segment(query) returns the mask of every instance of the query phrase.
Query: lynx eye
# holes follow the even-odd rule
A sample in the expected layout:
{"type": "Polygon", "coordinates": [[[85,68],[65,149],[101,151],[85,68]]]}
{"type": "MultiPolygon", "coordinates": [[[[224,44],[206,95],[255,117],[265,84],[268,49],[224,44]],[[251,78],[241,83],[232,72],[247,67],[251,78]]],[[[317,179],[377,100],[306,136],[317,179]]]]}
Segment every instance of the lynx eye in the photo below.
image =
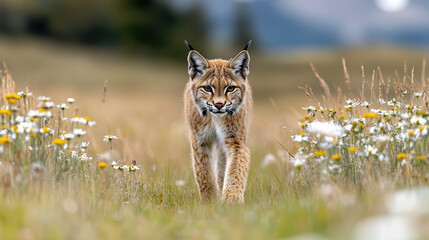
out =
{"type": "Polygon", "coordinates": [[[232,92],[237,88],[234,86],[229,86],[226,88],[226,92],[232,92]]]}
{"type": "Polygon", "coordinates": [[[204,87],[203,85],[203,90],[206,92],[211,92],[212,90],[211,86],[209,85],[205,85],[204,87]]]}

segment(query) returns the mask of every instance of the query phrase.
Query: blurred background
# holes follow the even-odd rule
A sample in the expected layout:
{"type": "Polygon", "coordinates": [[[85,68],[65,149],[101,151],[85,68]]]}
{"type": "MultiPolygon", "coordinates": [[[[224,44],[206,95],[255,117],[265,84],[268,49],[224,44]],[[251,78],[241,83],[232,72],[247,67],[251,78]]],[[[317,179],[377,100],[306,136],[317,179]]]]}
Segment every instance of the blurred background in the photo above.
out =
{"type": "Polygon", "coordinates": [[[310,104],[304,93],[298,86],[310,86],[318,97],[322,90],[308,65],[312,62],[333,91],[344,86],[344,77],[341,59],[346,59],[353,89],[358,89],[361,84],[361,64],[365,67],[367,77],[379,66],[386,76],[394,76],[394,70],[403,71],[404,61],[418,73],[422,71],[422,61],[429,51],[429,1],[421,0],[226,0],[1,0],[0,5],[0,59],[6,63],[20,89],[29,86],[39,95],[50,95],[55,102],[62,102],[68,97],[76,97],[81,114],[89,115],[99,122],[97,138],[108,132],[121,135],[124,145],[124,154],[131,158],[179,162],[188,161],[189,155],[187,141],[176,141],[186,139],[186,128],[183,120],[181,95],[188,79],[186,58],[188,51],[183,43],[186,39],[207,58],[231,58],[252,38],[253,44],[250,49],[251,59],[250,82],[254,89],[255,105],[255,116],[251,133],[251,143],[256,159],[277,146],[275,139],[284,136],[282,125],[288,125],[292,130],[303,113],[300,107],[310,104]],[[103,86],[107,79],[107,95],[103,103],[103,86]],[[171,147],[173,151],[161,151],[167,145],[171,147]]]}

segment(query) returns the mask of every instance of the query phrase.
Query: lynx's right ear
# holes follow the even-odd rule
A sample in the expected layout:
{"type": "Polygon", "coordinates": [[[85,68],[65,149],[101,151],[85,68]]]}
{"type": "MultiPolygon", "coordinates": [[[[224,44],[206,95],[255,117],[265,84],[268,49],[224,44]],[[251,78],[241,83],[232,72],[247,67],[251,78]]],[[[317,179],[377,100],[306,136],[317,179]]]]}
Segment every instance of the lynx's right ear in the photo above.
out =
{"type": "Polygon", "coordinates": [[[201,76],[205,73],[205,69],[208,67],[208,63],[206,59],[199,53],[185,40],[185,43],[190,51],[187,58],[188,62],[188,72],[191,78],[192,79],[196,77],[197,76],[201,76]]]}
{"type": "Polygon", "coordinates": [[[201,54],[194,50],[192,50],[189,52],[188,59],[188,71],[191,78],[192,79],[198,76],[200,76],[204,75],[205,71],[208,66],[208,62],[207,61],[201,54]]]}

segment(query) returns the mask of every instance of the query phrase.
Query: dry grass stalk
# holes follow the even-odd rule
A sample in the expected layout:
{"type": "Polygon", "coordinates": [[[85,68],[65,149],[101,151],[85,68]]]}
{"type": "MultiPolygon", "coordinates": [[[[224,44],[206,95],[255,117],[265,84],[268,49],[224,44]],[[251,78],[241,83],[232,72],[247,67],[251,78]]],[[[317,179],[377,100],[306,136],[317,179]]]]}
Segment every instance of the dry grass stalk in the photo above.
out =
{"type": "Polygon", "coordinates": [[[108,80],[106,79],[104,83],[103,91],[103,95],[102,102],[104,103],[106,102],[107,90],[107,86],[108,80]]]}
{"type": "Polygon", "coordinates": [[[388,98],[388,96],[390,89],[390,85],[391,79],[388,75],[386,87],[386,94],[385,92],[386,98],[388,98]]]}
{"type": "Polygon", "coordinates": [[[421,83],[423,87],[426,87],[425,74],[426,64],[426,60],[427,59],[423,58],[422,65],[422,72],[421,79],[421,83]]]}
{"type": "Polygon", "coordinates": [[[382,89],[382,85],[385,86],[385,84],[382,73],[380,67],[377,67],[379,75],[379,87],[378,85],[379,89],[378,88],[379,92],[378,98],[381,99],[383,98],[382,89]]]}
{"type": "Polygon", "coordinates": [[[313,64],[314,63],[310,63],[311,68],[316,78],[318,79],[321,86],[324,91],[324,92],[326,96],[326,98],[329,98],[330,96],[330,91],[329,87],[326,82],[325,82],[323,78],[321,78],[313,64]]]}
{"type": "Polygon", "coordinates": [[[373,70],[372,76],[371,80],[372,78],[371,85],[370,101],[372,102],[373,101],[373,97],[375,82],[375,70],[373,70]]]}
{"type": "Polygon", "coordinates": [[[15,83],[10,72],[9,71],[4,61],[3,64],[4,69],[2,72],[0,69],[0,75],[2,83],[2,85],[0,93],[2,94],[4,101],[5,102],[7,101],[4,99],[4,95],[7,94],[12,93],[16,93],[15,88],[15,83]]]}
{"type": "Polygon", "coordinates": [[[344,69],[345,83],[348,90],[348,94],[351,98],[352,93],[350,80],[350,76],[347,69],[345,60],[346,59],[342,58],[343,68],[344,69]]]}
{"type": "Polygon", "coordinates": [[[395,88],[394,86],[395,92],[395,96],[398,100],[399,99],[401,90],[401,85],[398,71],[395,68],[395,88]]]}
{"type": "Polygon", "coordinates": [[[364,88],[365,90],[365,72],[364,67],[365,66],[361,65],[362,79],[362,88],[360,92],[360,97],[362,101],[365,101],[364,88]]]}
{"type": "Polygon", "coordinates": [[[303,90],[308,98],[311,99],[311,96],[308,89],[308,85],[307,85],[304,87],[298,86],[298,88],[303,90]]]}
{"type": "Polygon", "coordinates": [[[404,73],[403,77],[402,90],[405,90],[406,88],[406,84],[407,72],[407,68],[406,61],[404,61],[404,69],[403,73],[404,73]]]}
{"type": "Polygon", "coordinates": [[[344,101],[344,99],[342,91],[340,87],[338,87],[337,90],[338,98],[337,100],[339,105],[338,108],[340,109],[342,105],[342,104],[344,101]]]}
{"type": "Polygon", "coordinates": [[[411,71],[411,77],[410,82],[411,80],[411,86],[410,86],[412,91],[414,91],[415,87],[414,80],[414,66],[411,71]]]}

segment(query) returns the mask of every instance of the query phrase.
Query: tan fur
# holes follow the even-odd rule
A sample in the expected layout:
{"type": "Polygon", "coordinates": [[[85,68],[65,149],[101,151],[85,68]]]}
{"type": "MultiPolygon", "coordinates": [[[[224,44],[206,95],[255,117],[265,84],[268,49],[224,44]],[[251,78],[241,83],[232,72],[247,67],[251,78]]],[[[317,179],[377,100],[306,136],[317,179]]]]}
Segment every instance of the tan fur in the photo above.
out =
{"type": "Polygon", "coordinates": [[[193,165],[196,180],[199,190],[200,196],[203,201],[210,201],[219,197],[226,203],[243,203],[246,184],[250,161],[250,152],[246,145],[248,130],[251,118],[252,108],[252,94],[247,78],[248,71],[244,71],[243,76],[234,72],[233,63],[241,53],[248,57],[247,51],[242,51],[231,61],[215,59],[206,61],[197,51],[191,51],[189,57],[200,57],[206,65],[203,75],[190,71],[190,79],[186,86],[184,94],[185,115],[190,132],[189,136],[191,145],[193,165]],[[238,106],[235,112],[219,116],[207,110],[206,115],[197,105],[212,107],[216,103],[223,103],[227,106],[238,106]],[[208,85],[212,86],[214,90],[210,93],[206,92],[201,88],[208,85]],[[228,86],[236,86],[235,92],[225,92],[228,86]]]}

